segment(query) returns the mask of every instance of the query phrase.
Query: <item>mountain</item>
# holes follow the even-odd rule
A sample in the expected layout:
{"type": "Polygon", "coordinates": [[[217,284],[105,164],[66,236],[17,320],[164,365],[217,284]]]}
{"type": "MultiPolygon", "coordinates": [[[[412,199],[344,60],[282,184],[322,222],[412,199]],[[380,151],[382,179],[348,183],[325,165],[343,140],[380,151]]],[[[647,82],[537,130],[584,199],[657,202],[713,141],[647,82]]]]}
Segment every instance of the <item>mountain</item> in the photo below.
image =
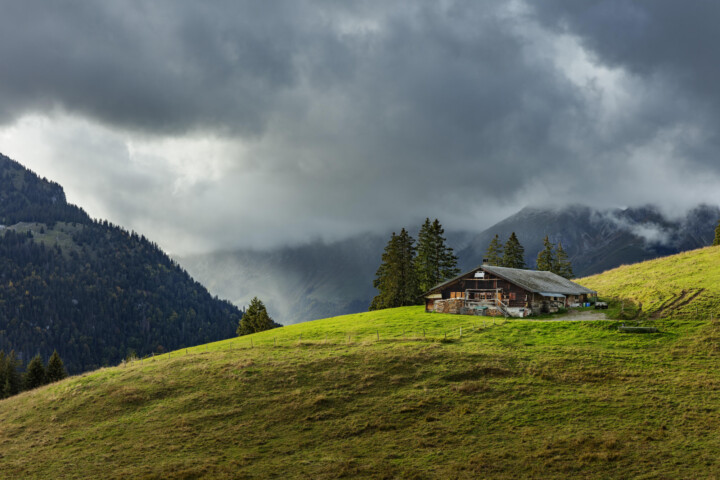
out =
{"type": "Polygon", "coordinates": [[[367,310],[371,298],[375,295],[372,283],[386,239],[378,235],[365,234],[342,241],[327,243],[319,241],[306,245],[280,248],[268,251],[245,250],[179,257],[175,259],[213,292],[221,297],[230,299],[235,305],[247,305],[252,297],[256,295],[267,305],[269,314],[283,325],[341,314],[367,310]]]}
{"type": "Polygon", "coordinates": [[[720,217],[720,209],[701,204],[679,219],[669,219],[656,208],[651,206],[624,209],[598,210],[583,206],[572,206],[560,209],[526,208],[482,232],[465,248],[459,251],[460,262],[465,270],[481,264],[489,243],[496,233],[504,243],[512,232],[516,233],[525,250],[527,267],[534,268],[537,254],[541,249],[544,236],[548,235],[553,243],[561,242],[571,261],[576,276],[586,276],[625,264],[638,262],[705,246],[713,242],[715,228],[720,217]]]}
{"type": "Polygon", "coordinates": [[[63,190],[58,184],[42,179],[13,160],[0,154],[0,350],[14,350],[24,362],[38,353],[47,358],[56,348],[70,373],[74,373],[113,364],[132,354],[142,355],[227,338],[234,335],[241,313],[236,307],[211,295],[153,243],[142,236],[108,223],[92,220],[81,208],[67,203],[63,190]]]}
{"type": "MultiPolygon", "coordinates": [[[[274,319],[285,325],[332,316],[366,311],[376,291],[373,286],[373,280],[390,234],[380,235],[367,233],[336,242],[317,241],[304,245],[278,248],[266,251],[242,249],[231,251],[197,255],[179,256],[175,259],[211,291],[224,298],[228,298],[237,306],[247,305],[252,297],[256,295],[262,299],[274,319]]],[[[467,233],[450,233],[447,238],[452,246],[466,245],[472,235],[467,233]]]]}

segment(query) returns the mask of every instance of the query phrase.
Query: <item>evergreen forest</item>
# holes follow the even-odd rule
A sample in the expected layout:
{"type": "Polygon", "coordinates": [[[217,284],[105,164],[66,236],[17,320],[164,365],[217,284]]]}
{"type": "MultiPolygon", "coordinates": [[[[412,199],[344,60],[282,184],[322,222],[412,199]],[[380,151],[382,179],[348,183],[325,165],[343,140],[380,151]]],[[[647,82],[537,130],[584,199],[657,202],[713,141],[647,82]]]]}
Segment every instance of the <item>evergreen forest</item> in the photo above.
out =
{"type": "Polygon", "coordinates": [[[25,363],[38,354],[47,359],[56,349],[70,374],[117,363],[128,356],[148,354],[228,338],[234,335],[242,314],[235,306],[210,295],[204,287],[194,280],[155,244],[137,233],[127,231],[106,221],[94,221],[80,208],[67,204],[61,186],[38,177],[17,163],[0,154],[0,350],[15,352],[19,361],[25,363]]]}

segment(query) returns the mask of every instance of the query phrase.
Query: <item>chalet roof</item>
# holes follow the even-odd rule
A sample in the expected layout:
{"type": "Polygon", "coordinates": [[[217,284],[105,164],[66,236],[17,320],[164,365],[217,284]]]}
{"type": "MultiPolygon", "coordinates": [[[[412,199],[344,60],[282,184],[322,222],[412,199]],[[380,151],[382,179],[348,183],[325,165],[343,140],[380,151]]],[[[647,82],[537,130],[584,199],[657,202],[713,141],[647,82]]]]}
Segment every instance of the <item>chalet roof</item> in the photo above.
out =
{"type": "Polygon", "coordinates": [[[529,292],[536,293],[551,292],[566,295],[595,294],[595,291],[582,286],[563,277],[548,271],[541,271],[520,269],[483,265],[463,274],[441,283],[432,288],[427,294],[449,285],[471,274],[480,270],[485,271],[521,287],[529,292]]]}

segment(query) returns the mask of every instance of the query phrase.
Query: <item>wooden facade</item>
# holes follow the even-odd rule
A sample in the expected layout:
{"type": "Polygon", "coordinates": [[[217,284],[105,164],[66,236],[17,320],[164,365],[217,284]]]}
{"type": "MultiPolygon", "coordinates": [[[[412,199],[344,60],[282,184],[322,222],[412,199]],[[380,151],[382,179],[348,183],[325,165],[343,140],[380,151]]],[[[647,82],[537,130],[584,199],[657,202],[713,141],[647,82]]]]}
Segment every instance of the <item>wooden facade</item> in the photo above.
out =
{"type": "Polygon", "coordinates": [[[536,272],[527,270],[509,269],[483,266],[437,286],[425,294],[426,312],[436,312],[504,316],[518,316],[522,317],[534,314],[556,311],[560,308],[586,302],[593,292],[565,279],[557,280],[548,272],[536,272]],[[539,285],[553,287],[543,292],[526,285],[534,280],[539,285]],[[495,273],[502,270],[503,275],[495,273]]]}

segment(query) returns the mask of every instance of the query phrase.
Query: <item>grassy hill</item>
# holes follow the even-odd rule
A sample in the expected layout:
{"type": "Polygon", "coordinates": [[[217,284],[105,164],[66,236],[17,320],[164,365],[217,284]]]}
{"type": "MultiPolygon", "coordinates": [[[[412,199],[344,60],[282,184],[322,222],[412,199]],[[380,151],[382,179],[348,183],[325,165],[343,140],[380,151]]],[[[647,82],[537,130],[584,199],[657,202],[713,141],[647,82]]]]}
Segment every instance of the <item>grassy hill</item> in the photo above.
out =
{"type": "Polygon", "coordinates": [[[703,248],[636,264],[622,266],[604,273],[578,280],[581,284],[599,291],[601,295],[630,300],[641,305],[643,314],[652,318],[668,317],[707,318],[720,316],[720,246],[703,248]]]}
{"type": "Polygon", "coordinates": [[[655,321],[662,333],[644,335],[618,334],[615,321],[578,322],[502,321],[472,317],[424,313],[422,307],[408,307],[321,320],[200,346],[89,373],[0,401],[0,478],[339,478],[707,478],[720,467],[720,397],[708,393],[720,388],[720,324],[692,319],[655,321]]]}

